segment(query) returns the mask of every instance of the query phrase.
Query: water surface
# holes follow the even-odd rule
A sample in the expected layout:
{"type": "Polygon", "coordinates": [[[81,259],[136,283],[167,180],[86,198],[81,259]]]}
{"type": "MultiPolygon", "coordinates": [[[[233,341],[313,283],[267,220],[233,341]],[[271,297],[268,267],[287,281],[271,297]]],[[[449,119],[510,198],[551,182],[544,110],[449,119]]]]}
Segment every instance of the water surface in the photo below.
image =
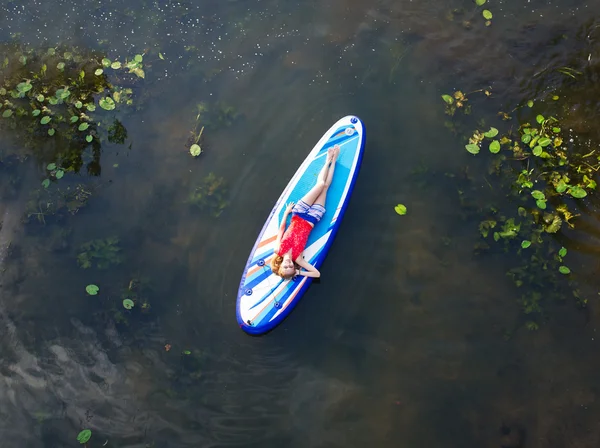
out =
{"type": "MultiPolygon", "coordinates": [[[[134,97],[139,109],[123,118],[128,132],[127,144],[103,146],[101,176],[91,180],[84,171],[79,175],[98,186],[86,207],[64,220],[45,225],[19,222],[27,199],[43,179],[44,165],[31,160],[22,165],[7,157],[0,161],[0,272],[0,428],[5,446],[48,447],[78,446],[76,436],[83,427],[93,431],[88,447],[173,447],[282,446],[297,447],[378,446],[423,447],[595,447],[600,443],[597,344],[597,214],[593,197],[584,215],[585,229],[565,236],[590,304],[581,310],[571,300],[547,305],[546,321],[536,332],[527,331],[518,292],[504,273],[512,261],[510,255],[475,256],[478,219],[462,211],[453,174],[478,166],[446,126],[441,94],[458,88],[466,92],[491,87],[493,98],[473,100],[478,114],[491,116],[567,81],[535,74],[555,65],[585,66],[588,87],[598,75],[600,6],[574,0],[487,3],[494,16],[489,28],[473,1],[254,1],[79,1],[5,2],[0,6],[0,40],[44,49],[61,44],[101,51],[115,59],[146,51],[147,75],[134,97]],[[334,120],[351,113],[360,116],[368,129],[364,163],[340,232],[316,283],[285,323],[263,338],[248,337],[235,324],[235,301],[241,273],[250,250],[271,207],[305,155],[334,120]],[[237,118],[207,130],[203,155],[192,160],[186,145],[200,102],[233,106],[237,118]],[[88,241],[113,236],[120,240],[125,262],[108,270],[82,269],[75,262],[79,246],[88,241]],[[227,181],[227,207],[218,218],[190,207],[187,195],[211,172],[227,181]],[[121,294],[134,279],[150,309],[121,309],[121,294]],[[406,203],[409,213],[401,218],[393,212],[396,203],[406,203]],[[86,296],[85,285],[99,284],[100,296],[86,296]]],[[[1,131],[2,151],[18,151],[19,143],[8,130],[1,131]]],[[[582,123],[599,115],[574,115],[573,121],[596,139],[597,130],[582,123]]],[[[483,184],[476,189],[483,203],[495,196],[483,184]]],[[[594,92],[567,86],[585,103],[594,92]]]]}

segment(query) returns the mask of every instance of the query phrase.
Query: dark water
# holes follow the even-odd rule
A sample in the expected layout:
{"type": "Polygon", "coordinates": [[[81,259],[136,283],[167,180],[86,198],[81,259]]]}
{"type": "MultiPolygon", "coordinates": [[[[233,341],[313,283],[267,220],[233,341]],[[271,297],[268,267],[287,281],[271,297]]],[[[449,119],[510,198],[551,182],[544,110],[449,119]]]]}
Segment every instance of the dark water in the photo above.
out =
{"type": "MultiPolygon", "coordinates": [[[[77,433],[87,427],[94,433],[87,447],[338,447],[596,447],[600,442],[597,279],[599,233],[594,198],[582,213],[583,229],[563,235],[590,303],[582,310],[571,300],[547,305],[546,320],[537,331],[527,331],[518,293],[505,273],[511,262],[510,255],[474,256],[478,219],[463,215],[452,175],[477,166],[446,127],[441,93],[492,88],[492,97],[471,100],[479,114],[489,116],[544,93],[545,89],[569,89],[576,103],[570,125],[591,139],[597,139],[600,44],[600,4],[573,0],[486,3],[495,16],[489,28],[471,1],[201,1],[91,1],[1,2],[0,40],[44,48],[61,44],[101,51],[116,59],[148,50],[149,68],[135,99],[140,109],[123,119],[128,132],[127,145],[107,145],[102,154],[102,172],[88,206],[59,224],[20,224],[29,193],[39,187],[44,169],[33,162],[0,164],[3,227],[0,231],[0,429],[3,447],[77,447],[77,433]],[[322,276],[283,325],[263,338],[248,337],[235,324],[235,299],[242,268],[269,209],[306,153],[335,119],[350,113],[363,118],[368,138],[363,167],[340,233],[322,271],[322,276]],[[233,106],[238,118],[206,130],[204,154],[193,160],[185,147],[200,102],[233,106]],[[113,236],[120,238],[124,262],[105,271],[79,268],[75,260],[81,243],[113,236]],[[191,190],[210,173],[226,179],[228,205],[219,219],[193,209],[185,202],[191,190]],[[121,294],[133,280],[148,308],[122,309],[121,294]],[[546,73],[558,65],[587,70],[579,84],[546,73]],[[401,218],[393,211],[396,203],[406,203],[409,213],[401,218]],[[100,296],[86,296],[85,285],[99,284],[100,296]]],[[[19,148],[10,131],[2,132],[2,150],[19,148]]],[[[486,202],[494,194],[481,182],[479,200],[486,202]]]]}

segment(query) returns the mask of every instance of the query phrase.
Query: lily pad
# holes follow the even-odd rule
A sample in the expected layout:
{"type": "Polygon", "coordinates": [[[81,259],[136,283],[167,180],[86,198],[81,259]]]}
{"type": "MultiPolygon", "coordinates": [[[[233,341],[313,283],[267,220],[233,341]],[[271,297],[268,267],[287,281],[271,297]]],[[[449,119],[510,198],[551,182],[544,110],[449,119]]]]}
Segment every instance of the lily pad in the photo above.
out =
{"type": "Polygon", "coordinates": [[[466,150],[472,154],[477,154],[480,152],[480,148],[478,145],[474,144],[469,144],[465,146],[466,150]]]}
{"type": "Polygon", "coordinates": [[[521,244],[521,246],[524,250],[525,249],[531,246],[531,241],[527,240],[523,240],[521,244]]]}
{"type": "Polygon", "coordinates": [[[200,155],[202,151],[200,146],[197,144],[193,144],[190,148],[190,154],[195,157],[196,157],[200,155]]]}
{"type": "Polygon", "coordinates": [[[570,273],[571,272],[569,268],[568,267],[563,265],[559,267],[559,272],[564,275],[566,275],[570,273]]]}
{"type": "Polygon", "coordinates": [[[132,309],[135,305],[133,301],[134,300],[128,299],[124,299],[122,303],[123,303],[124,308],[128,309],[128,310],[132,309]]]}
{"type": "Polygon", "coordinates": [[[84,131],[88,129],[89,128],[89,124],[87,122],[83,122],[78,126],[78,130],[80,131],[84,131]]]}
{"type": "Polygon", "coordinates": [[[106,110],[110,111],[115,109],[115,103],[113,99],[109,97],[105,97],[105,98],[100,99],[99,103],[100,107],[106,110]]]}
{"type": "Polygon", "coordinates": [[[405,205],[401,204],[398,204],[395,206],[395,210],[397,214],[402,215],[406,215],[407,211],[407,207],[405,205]]]}
{"type": "Polygon", "coordinates": [[[492,12],[486,9],[487,10],[483,10],[482,14],[485,19],[487,20],[491,20],[493,16],[492,12]]]}
{"type": "Polygon", "coordinates": [[[97,285],[93,284],[90,284],[86,286],[86,292],[90,295],[97,295],[99,291],[99,287],[97,285]]]}
{"type": "Polygon", "coordinates": [[[91,430],[87,429],[84,429],[78,434],[77,439],[78,440],[80,444],[84,444],[88,442],[90,439],[92,434],[91,430]]]}
{"type": "Polygon", "coordinates": [[[498,140],[494,140],[490,143],[489,147],[489,151],[492,153],[498,153],[500,150],[500,144],[498,140]]]}
{"type": "Polygon", "coordinates": [[[494,128],[495,127],[490,127],[490,130],[484,133],[484,136],[488,138],[492,138],[497,136],[498,134],[498,129],[494,128]]]}

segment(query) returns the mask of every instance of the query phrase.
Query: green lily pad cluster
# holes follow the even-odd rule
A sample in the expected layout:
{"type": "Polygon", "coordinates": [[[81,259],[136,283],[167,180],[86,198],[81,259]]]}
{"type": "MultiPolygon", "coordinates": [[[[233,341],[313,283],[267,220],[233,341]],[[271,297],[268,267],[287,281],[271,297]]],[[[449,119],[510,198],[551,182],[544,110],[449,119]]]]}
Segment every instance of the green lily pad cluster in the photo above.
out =
{"type": "MultiPolygon", "coordinates": [[[[525,311],[531,318],[527,328],[538,328],[534,321],[543,317],[542,302],[552,297],[563,300],[566,295],[572,295],[578,303],[583,305],[588,301],[582,298],[571,267],[566,264],[567,249],[558,244],[554,236],[565,228],[573,228],[579,201],[583,201],[598,188],[594,179],[600,168],[600,155],[593,146],[580,140],[570,131],[566,136],[559,118],[538,113],[530,116],[530,120],[524,119],[517,125],[490,126],[477,129],[468,136],[465,148],[470,154],[481,156],[489,152],[489,172],[484,178],[493,192],[502,192],[501,206],[489,204],[477,209],[484,215],[479,225],[479,231],[483,240],[476,245],[476,252],[489,251],[496,245],[505,252],[516,254],[517,266],[508,270],[507,275],[514,280],[515,285],[522,293],[521,302],[525,311]]],[[[525,103],[528,107],[522,111],[526,118],[536,103],[532,100],[525,103]]],[[[507,114],[500,112],[505,122],[513,119],[507,114]]],[[[554,95],[551,101],[558,101],[554,95]]],[[[466,201],[461,196],[461,204],[466,201]]]]}
{"type": "MultiPolygon", "coordinates": [[[[50,48],[46,50],[12,47],[4,49],[6,53],[0,72],[0,126],[13,130],[24,144],[20,150],[36,156],[45,161],[60,164],[63,172],[78,171],[81,165],[81,153],[88,145],[97,148],[106,138],[106,130],[113,119],[107,112],[115,110],[119,105],[132,105],[133,88],[119,88],[118,83],[129,75],[131,84],[145,76],[143,65],[143,55],[139,54],[124,62],[112,61],[92,53],[73,49],[50,48]],[[52,139],[54,145],[46,145],[43,139],[52,139]]],[[[7,154],[0,153],[0,160],[7,154]]]]}

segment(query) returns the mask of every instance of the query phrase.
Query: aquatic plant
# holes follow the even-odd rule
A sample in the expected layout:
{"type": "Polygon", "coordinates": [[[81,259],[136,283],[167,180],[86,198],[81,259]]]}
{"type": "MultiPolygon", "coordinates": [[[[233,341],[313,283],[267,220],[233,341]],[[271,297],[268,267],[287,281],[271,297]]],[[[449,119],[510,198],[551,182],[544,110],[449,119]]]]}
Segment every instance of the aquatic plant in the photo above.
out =
{"type": "Polygon", "coordinates": [[[197,111],[194,127],[190,132],[190,136],[186,142],[186,146],[189,150],[190,154],[195,157],[199,156],[203,151],[200,142],[205,129],[217,129],[223,127],[231,126],[234,121],[239,115],[233,107],[218,103],[210,105],[204,101],[196,105],[197,111]]]}
{"type": "MultiPolygon", "coordinates": [[[[553,115],[546,116],[541,113],[533,113],[534,103],[531,99],[520,108],[523,116],[517,128],[505,126],[504,132],[498,131],[503,125],[479,127],[468,136],[465,148],[469,153],[475,155],[486,149],[491,154],[488,173],[492,178],[485,178],[492,190],[506,193],[511,207],[488,205],[479,210],[485,215],[479,225],[479,231],[485,243],[477,243],[477,251],[490,249],[491,241],[503,248],[504,252],[515,253],[518,265],[508,270],[507,274],[522,292],[521,300],[524,310],[532,319],[525,325],[530,329],[536,329],[535,315],[540,318],[543,314],[541,302],[550,298],[562,299],[569,292],[579,305],[585,305],[587,300],[583,298],[572,274],[572,270],[565,261],[567,250],[553,237],[565,228],[573,228],[577,204],[598,187],[594,178],[600,167],[600,154],[588,143],[583,143],[574,132],[562,130],[561,120],[553,115]]],[[[500,112],[502,119],[507,122],[512,119],[508,113],[500,112]]],[[[553,95],[551,100],[556,101],[557,96],[553,95]]]]}
{"type": "Polygon", "coordinates": [[[90,284],[86,286],[86,292],[90,295],[97,295],[99,291],[99,287],[97,285],[93,284],[90,284]]]}
{"type": "Polygon", "coordinates": [[[86,444],[90,439],[92,434],[91,430],[87,429],[84,429],[78,434],[77,439],[80,444],[86,444]]]}
{"type": "Polygon", "coordinates": [[[32,191],[29,199],[26,205],[25,216],[25,221],[30,222],[34,217],[39,223],[46,224],[50,217],[57,219],[63,218],[68,214],[73,215],[77,213],[80,209],[86,206],[93,191],[93,187],[79,183],[73,186],[69,185],[61,188],[59,185],[54,186],[50,183],[57,179],[55,175],[42,181],[42,187],[32,191]]]}
{"type": "Polygon", "coordinates": [[[188,199],[188,203],[202,211],[208,211],[214,218],[219,217],[228,204],[226,197],[228,192],[227,187],[223,178],[217,176],[211,172],[202,180],[201,184],[194,189],[190,194],[188,199]]]}
{"type": "Polygon", "coordinates": [[[394,209],[398,215],[404,215],[407,213],[407,209],[405,205],[403,204],[397,204],[394,209]]]}
{"type": "MultiPolygon", "coordinates": [[[[131,60],[113,61],[92,52],[85,52],[75,48],[50,48],[45,51],[14,46],[5,49],[4,61],[0,70],[0,125],[16,134],[21,145],[17,155],[21,158],[31,154],[41,160],[61,167],[52,174],[59,180],[68,171],[78,172],[82,165],[81,154],[86,147],[91,146],[98,152],[102,141],[123,142],[123,128],[115,128],[110,112],[122,105],[132,105],[132,87],[123,88],[112,83],[110,79],[135,85],[137,79],[144,78],[143,55],[137,54],[131,60]]],[[[0,152],[0,160],[9,155],[0,152]]],[[[44,181],[46,187],[50,184],[44,181]]]]}
{"type": "Polygon", "coordinates": [[[119,265],[122,261],[121,250],[119,246],[119,239],[115,237],[104,239],[98,239],[87,242],[80,246],[79,253],[77,256],[77,262],[80,267],[86,269],[93,267],[94,265],[99,269],[106,269],[112,265],[119,265]]]}

